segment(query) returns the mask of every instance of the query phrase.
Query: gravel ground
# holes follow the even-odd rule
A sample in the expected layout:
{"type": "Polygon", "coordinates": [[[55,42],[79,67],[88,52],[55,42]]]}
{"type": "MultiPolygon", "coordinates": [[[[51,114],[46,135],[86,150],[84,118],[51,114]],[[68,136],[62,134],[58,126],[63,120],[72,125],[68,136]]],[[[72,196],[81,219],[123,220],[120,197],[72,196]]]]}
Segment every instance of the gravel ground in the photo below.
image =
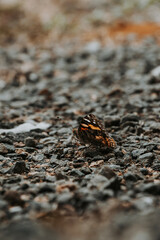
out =
{"type": "Polygon", "coordinates": [[[0,87],[1,91],[0,98],[0,218],[2,223],[0,229],[0,237],[4,240],[23,238],[24,239],[67,239],[67,235],[72,239],[88,239],[88,235],[95,239],[139,239],[159,239],[160,235],[159,223],[160,207],[160,106],[160,54],[159,47],[153,39],[148,38],[139,45],[127,45],[114,48],[103,47],[97,42],[91,42],[76,52],[71,50],[71,46],[67,48],[54,47],[42,49],[34,47],[20,49],[16,48],[6,48],[0,49],[0,66],[1,74],[0,87]],[[77,120],[79,116],[83,116],[92,113],[104,121],[106,129],[117,142],[117,148],[113,150],[106,149],[101,150],[89,148],[81,145],[72,137],[72,129],[78,125],[77,120]]]}

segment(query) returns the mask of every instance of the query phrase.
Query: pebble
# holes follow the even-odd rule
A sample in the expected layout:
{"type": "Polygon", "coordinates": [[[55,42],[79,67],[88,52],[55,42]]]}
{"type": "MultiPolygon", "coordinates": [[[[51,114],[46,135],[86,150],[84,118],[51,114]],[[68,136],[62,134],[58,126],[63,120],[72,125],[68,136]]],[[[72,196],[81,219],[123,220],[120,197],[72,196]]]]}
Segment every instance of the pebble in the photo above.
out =
{"type": "Polygon", "coordinates": [[[140,168],[140,172],[144,175],[148,175],[149,173],[148,169],[146,168],[140,168]]]}
{"type": "Polygon", "coordinates": [[[23,209],[19,206],[13,206],[15,207],[11,207],[9,210],[9,213],[12,214],[17,214],[22,213],[23,209]]]}
{"type": "Polygon", "coordinates": [[[134,201],[134,205],[139,211],[143,211],[147,209],[152,208],[153,203],[154,205],[154,201],[153,197],[145,196],[140,198],[139,198],[135,200],[134,201]]]}
{"type": "Polygon", "coordinates": [[[57,169],[55,170],[54,171],[55,175],[57,180],[66,179],[67,181],[68,177],[69,176],[66,176],[65,172],[61,170],[57,169]]]}
{"type": "Polygon", "coordinates": [[[71,177],[72,176],[79,177],[83,177],[85,174],[81,171],[76,169],[72,169],[70,172],[71,177]]]}
{"type": "Polygon", "coordinates": [[[153,163],[152,168],[152,169],[156,171],[160,171],[160,163],[153,163]]]}
{"type": "Polygon", "coordinates": [[[5,154],[8,153],[8,150],[6,146],[2,143],[0,143],[0,152],[1,154],[5,154]]]}
{"type": "Polygon", "coordinates": [[[93,42],[89,42],[84,48],[84,51],[90,54],[94,54],[95,53],[101,49],[101,45],[100,42],[96,41],[91,41],[93,42]]]}
{"type": "Polygon", "coordinates": [[[29,76],[29,81],[33,83],[36,83],[39,79],[39,78],[38,74],[34,73],[30,73],[29,76]]]}
{"type": "Polygon", "coordinates": [[[122,124],[126,122],[130,121],[133,122],[131,121],[135,122],[138,122],[140,119],[138,115],[130,114],[129,114],[125,116],[121,119],[121,122],[122,124]]]}
{"type": "Polygon", "coordinates": [[[108,179],[112,179],[111,178],[116,176],[115,172],[107,166],[103,166],[99,172],[100,175],[104,176],[108,179]]]}
{"type": "Polygon", "coordinates": [[[51,167],[52,166],[56,165],[54,166],[59,165],[60,165],[60,161],[61,162],[58,158],[57,160],[57,155],[55,154],[53,154],[50,160],[51,167]]]}
{"type": "Polygon", "coordinates": [[[37,155],[33,156],[33,160],[36,162],[40,162],[44,161],[45,157],[44,154],[35,154],[37,155]]]}
{"type": "Polygon", "coordinates": [[[155,195],[159,195],[160,193],[160,184],[158,183],[148,183],[141,186],[141,191],[144,192],[149,193],[155,195]]]}
{"type": "Polygon", "coordinates": [[[152,163],[154,159],[154,157],[153,153],[149,152],[150,153],[146,153],[139,156],[139,161],[143,163],[146,167],[151,166],[152,163]]]}
{"type": "Polygon", "coordinates": [[[86,167],[82,167],[81,169],[82,170],[80,171],[86,175],[90,174],[92,171],[90,168],[86,167]]]}
{"type": "Polygon", "coordinates": [[[33,153],[35,150],[35,148],[31,147],[24,147],[24,150],[29,153],[33,153]]]}
{"type": "Polygon", "coordinates": [[[11,167],[11,170],[10,168],[9,172],[14,173],[21,174],[26,172],[27,174],[29,171],[28,165],[27,167],[26,164],[24,161],[18,161],[13,165],[15,166],[11,167]]]}
{"type": "Polygon", "coordinates": [[[104,189],[108,189],[108,188],[113,190],[117,192],[119,189],[120,191],[120,182],[118,178],[116,177],[111,178],[106,184],[105,183],[104,189]]]}
{"type": "Polygon", "coordinates": [[[0,155],[0,161],[6,160],[4,159],[6,158],[2,155],[0,155]]]}
{"type": "Polygon", "coordinates": [[[114,196],[114,191],[110,189],[104,189],[102,193],[100,194],[102,194],[101,199],[103,201],[109,198],[115,197],[114,196]]]}
{"type": "Polygon", "coordinates": [[[39,189],[38,193],[54,192],[55,192],[55,184],[51,183],[42,183],[40,184],[39,185],[39,189]]]}
{"type": "Polygon", "coordinates": [[[15,191],[10,190],[6,191],[4,195],[4,199],[12,206],[24,206],[24,202],[21,198],[20,194],[16,191],[15,191]]]}
{"type": "Polygon", "coordinates": [[[107,48],[103,50],[99,55],[99,59],[102,61],[108,61],[113,59],[115,55],[115,51],[113,49],[109,49],[107,48]]]}
{"type": "Polygon", "coordinates": [[[65,193],[63,193],[59,195],[58,194],[57,201],[60,205],[61,204],[66,204],[70,202],[73,197],[73,194],[69,192],[65,193]]]}
{"type": "Polygon", "coordinates": [[[8,206],[8,204],[5,200],[1,199],[0,200],[0,209],[2,210],[6,210],[8,206]]]}
{"type": "Polygon", "coordinates": [[[7,149],[9,153],[15,152],[15,147],[13,145],[9,144],[5,144],[5,146],[7,149]]]}
{"type": "Polygon", "coordinates": [[[120,117],[117,115],[113,115],[115,116],[106,116],[104,119],[106,129],[107,127],[118,126],[120,125],[120,121],[121,121],[120,117]]]}
{"type": "Polygon", "coordinates": [[[46,179],[47,182],[55,182],[56,181],[56,177],[54,176],[47,175],[45,179],[46,179]]]}
{"type": "Polygon", "coordinates": [[[124,179],[127,181],[131,181],[135,182],[139,179],[137,177],[134,173],[130,172],[128,172],[124,174],[124,179]]]}
{"type": "Polygon", "coordinates": [[[133,150],[131,153],[132,157],[135,158],[139,157],[141,155],[147,151],[146,149],[135,149],[137,150],[133,150]]]}
{"type": "Polygon", "coordinates": [[[49,77],[49,78],[53,76],[54,70],[54,68],[52,64],[51,63],[47,63],[45,64],[44,65],[42,70],[42,74],[43,72],[44,76],[49,77]]]}
{"type": "Polygon", "coordinates": [[[83,166],[84,164],[84,160],[82,159],[83,160],[79,159],[75,159],[74,161],[73,159],[73,167],[75,168],[79,168],[83,166]]]}
{"type": "Polygon", "coordinates": [[[36,147],[36,143],[35,139],[31,137],[27,137],[25,140],[25,145],[28,147],[36,147]]]}
{"type": "Polygon", "coordinates": [[[152,69],[151,74],[151,75],[153,78],[154,79],[158,81],[156,83],[160,82],[160,66],[155,67],[157,68],[152,69]]]}

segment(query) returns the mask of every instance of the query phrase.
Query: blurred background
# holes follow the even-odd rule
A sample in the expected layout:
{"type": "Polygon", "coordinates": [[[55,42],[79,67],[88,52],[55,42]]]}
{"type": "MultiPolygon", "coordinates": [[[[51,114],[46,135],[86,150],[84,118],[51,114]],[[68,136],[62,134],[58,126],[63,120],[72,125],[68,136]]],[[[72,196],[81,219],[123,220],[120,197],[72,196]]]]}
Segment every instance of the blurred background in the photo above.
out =
{"type": "Polygon", "coordinates": [[[158,41],[160,41],[160,4],[159,0],[134,0],[130,1],[126,0],[61,0],[49,0],[0,0],[0,44],[3,45],[17,44],[28,45],[32,44],[49,45],[54,45],[55,43],[68,44],[77,47],[87,42],[94,41],[99,41],[103,44],[116,44],[121,43],[127,40],[139,41],[145,37],[152,36],[158,41]]]}

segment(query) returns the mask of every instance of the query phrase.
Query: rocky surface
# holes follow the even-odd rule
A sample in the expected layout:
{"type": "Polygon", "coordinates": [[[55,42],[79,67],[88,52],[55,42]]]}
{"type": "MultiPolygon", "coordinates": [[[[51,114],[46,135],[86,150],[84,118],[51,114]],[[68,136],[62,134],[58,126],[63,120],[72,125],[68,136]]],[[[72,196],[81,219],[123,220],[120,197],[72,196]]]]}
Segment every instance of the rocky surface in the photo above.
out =
{"type": "MultiPolygon", "coordinates": [[[[97,46],[92,42],[80,50],[74,52],[63,48],[50,48],[42,49],[34,47],[17,49],[7,48],[0,49],[1,73],[3,69],[3,77],[0,81],[0,183],[0,214],[2,239],[17,239],[21,231],[30,232],[34,239],[44,239],[44,235],[50,239],[60,239],[54,232],[52,238],[47,230],[34,221],[53,223],[53,230],[58,225],[58,233],[65,227],[65,222],[60,219],[70,216],[77,218],[75,229],[79,226],[83,233],[86,226],[79,223],[79,219],[89,215],[94,213],[94,220],[88,221],[88,227],[92,223],[98,235],[92,239],[116,239],[121,231],[120,239],[158,239],[158,233],[160,198],[160,104],[160,55],[159,46],[150,37],[140,45],[132,46],[128,45],[112,48],[97,46]],[[72,128],[77,127],[77,117],[92,113],[104,120],[106,129],[117,142],[117,148],[113,150],[107,150],[91,149],[80,145],[72,136],[72,128]],[[14,129],[24,123],[31,124],[27,121],[33,121],[37,123],[49,123],[46,127],[41,125],[31,130],[25,124],[18,133],[14,129]],[[96,223],[100,217],[101,224],[96,223]],[[10,228],[10,234],[5,230],[10,228]]],[[[79,233],[83,240],[88,238],[79,233]]],[[[87,231],[87,236],[93,232],[87,231]]]]}

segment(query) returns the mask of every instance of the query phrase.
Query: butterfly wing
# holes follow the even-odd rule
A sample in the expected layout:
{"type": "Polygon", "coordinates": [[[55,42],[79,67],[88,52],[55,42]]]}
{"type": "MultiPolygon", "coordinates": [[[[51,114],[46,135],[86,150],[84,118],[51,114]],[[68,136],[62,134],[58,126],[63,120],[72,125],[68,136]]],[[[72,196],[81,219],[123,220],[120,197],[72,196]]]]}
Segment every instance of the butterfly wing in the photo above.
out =
{"type": "Polygon", "coordinates": [[[102,124],[101,120],[97,119],[95,115],[91,114],[89,114],[79,120],[79,127],[77,132],[80,140],[83,143],[88,143],[97,146],[106,146],[110,148],[114,148],[116,145],[114,139],[107,135],[103,123],[102,124]]]}

